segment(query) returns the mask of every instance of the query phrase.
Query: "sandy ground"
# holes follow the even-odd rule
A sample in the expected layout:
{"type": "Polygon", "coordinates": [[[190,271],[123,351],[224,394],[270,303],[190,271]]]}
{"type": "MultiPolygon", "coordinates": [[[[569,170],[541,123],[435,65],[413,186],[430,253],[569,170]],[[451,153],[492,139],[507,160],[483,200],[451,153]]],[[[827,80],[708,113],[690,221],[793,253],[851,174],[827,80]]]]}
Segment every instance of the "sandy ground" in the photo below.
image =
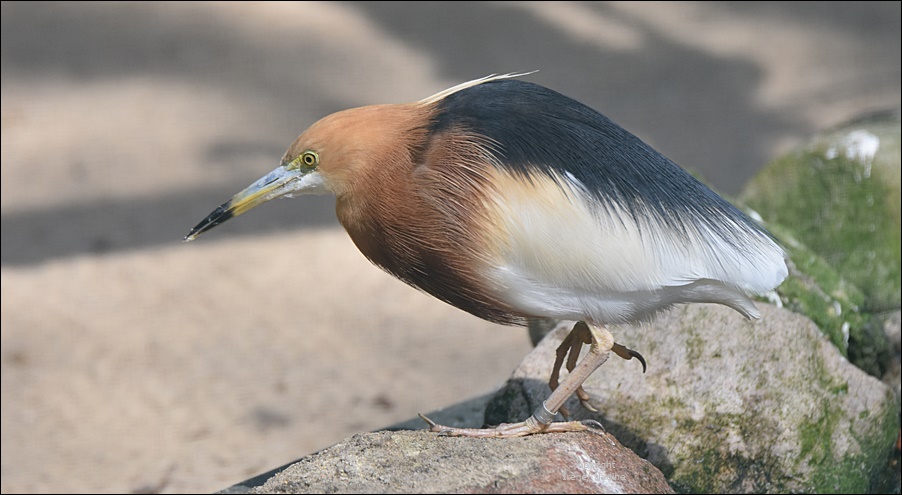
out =
{"type": "Polygon", "coordinates": [[[330,445],[356,432],[376,429],[498,388],[530,347],[526,332],[485,323],[406,287],[365,262],[335,221],[330,198],[308,198],[270,203],[188,245],[180,241],[189,228],[232,194],[276,166],[285,148],[301,130],[324,114],[362,104],[416,100],[457,83],[492,73],[541,69],[529,78],[595,106],[679,163],[698,172],[723,192],[734,194],[760,165],[818,131],[856,115],[900,104],[900,3],[746,4],[519,3],[501,4],[259,3],[247,4],[137,3],[119,4],[2,2],[2,273],[2,492],[211,492],[330,445]]]}

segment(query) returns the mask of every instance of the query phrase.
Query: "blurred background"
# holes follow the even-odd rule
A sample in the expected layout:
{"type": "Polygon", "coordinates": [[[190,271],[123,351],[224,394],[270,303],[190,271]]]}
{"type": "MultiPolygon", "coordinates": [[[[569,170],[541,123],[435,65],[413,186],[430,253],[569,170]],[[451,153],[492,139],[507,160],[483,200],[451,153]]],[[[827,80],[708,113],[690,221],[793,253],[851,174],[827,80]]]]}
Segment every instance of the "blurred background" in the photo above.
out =
{"type": "Polygon", "coordinates": [[[531,347],[525,330],[488,324],[419,293],[368,264],[335,221],[331,197],[309,197],[267,204],[188,245],[181,241],[188,230],[221,203],[275,166],[292,140],[319,117],[352,106],[418,100],[452,85],[493,73],[540,70],[526,77],[596,108],[726,195],[735,194],[760,166],[815,134],[861,114],[900,105],[900,2],[749,3],[515,2],[72,3],[2,2],[2,182],[2,492],[212,492],[357,434],[491,392],[501,385],[531,347]]]}

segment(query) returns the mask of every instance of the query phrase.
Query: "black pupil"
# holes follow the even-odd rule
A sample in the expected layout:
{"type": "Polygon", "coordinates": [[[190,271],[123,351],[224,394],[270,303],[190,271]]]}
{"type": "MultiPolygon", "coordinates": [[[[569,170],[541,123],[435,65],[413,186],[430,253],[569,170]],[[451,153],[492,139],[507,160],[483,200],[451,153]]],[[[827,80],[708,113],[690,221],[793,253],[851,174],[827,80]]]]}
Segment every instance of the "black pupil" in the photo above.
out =
{"type": "Polygon", "coordinates": [[[307,165],[312,165],[314,162],[314,157],[311,155],[305,155],[304,160],[307,165]]]}

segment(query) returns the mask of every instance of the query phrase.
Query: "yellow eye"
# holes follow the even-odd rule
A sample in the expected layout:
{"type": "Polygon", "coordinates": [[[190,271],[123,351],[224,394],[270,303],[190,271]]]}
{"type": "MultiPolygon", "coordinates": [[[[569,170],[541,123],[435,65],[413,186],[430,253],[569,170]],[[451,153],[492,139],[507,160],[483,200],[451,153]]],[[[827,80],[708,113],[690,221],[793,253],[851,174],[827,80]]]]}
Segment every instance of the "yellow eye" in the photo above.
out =
{"type": "Polygon", "coordinates": [[[303,153],[300,158],[300,162],[307,168],[313,168],[317,166],[319,161],[318,153],[308,150],[303,153]]]}

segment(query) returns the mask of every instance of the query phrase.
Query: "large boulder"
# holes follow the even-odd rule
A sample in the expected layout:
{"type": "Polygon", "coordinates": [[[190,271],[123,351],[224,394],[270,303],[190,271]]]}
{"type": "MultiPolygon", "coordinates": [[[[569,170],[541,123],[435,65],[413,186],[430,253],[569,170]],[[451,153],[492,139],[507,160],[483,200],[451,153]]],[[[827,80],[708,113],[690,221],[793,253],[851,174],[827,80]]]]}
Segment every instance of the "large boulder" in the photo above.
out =
{"type": "MultiPolygon", "coordinates": [[[[760,304],[764,319],[750,323],[728,308],[712,305],[689,305],[675,308],[651,323],[611,328],[616,341],[642,353],[650,364],[646,375],[634,361],[624,362],[614,356],[584,384],[600,413],[590,413],[573,398],[567,404],[576,419],[597,419],[622,442],[658,467],[677,491],[738,493],[745,492],[862,492],[885,489],[887,466],[899,430],[896,397],[887,385],[850,364],[809,319],[784,309],[760,304]]],[[[538,345],[488,406],[485,422],[493,424],[526,419],[549,393],[547,382],[556,347],[570,327],[564,322],[538,345]]]]}
{"type": "Polygon", "coordinates": [[[605,433],[585,432],[534,436],[510,439],[483,439],[443,437],[427,431],[381,431],[356,435],[332,447],[304,458],[274,475],[250,493],[574,493],[672,493],[661,472],[605,433]]]}

